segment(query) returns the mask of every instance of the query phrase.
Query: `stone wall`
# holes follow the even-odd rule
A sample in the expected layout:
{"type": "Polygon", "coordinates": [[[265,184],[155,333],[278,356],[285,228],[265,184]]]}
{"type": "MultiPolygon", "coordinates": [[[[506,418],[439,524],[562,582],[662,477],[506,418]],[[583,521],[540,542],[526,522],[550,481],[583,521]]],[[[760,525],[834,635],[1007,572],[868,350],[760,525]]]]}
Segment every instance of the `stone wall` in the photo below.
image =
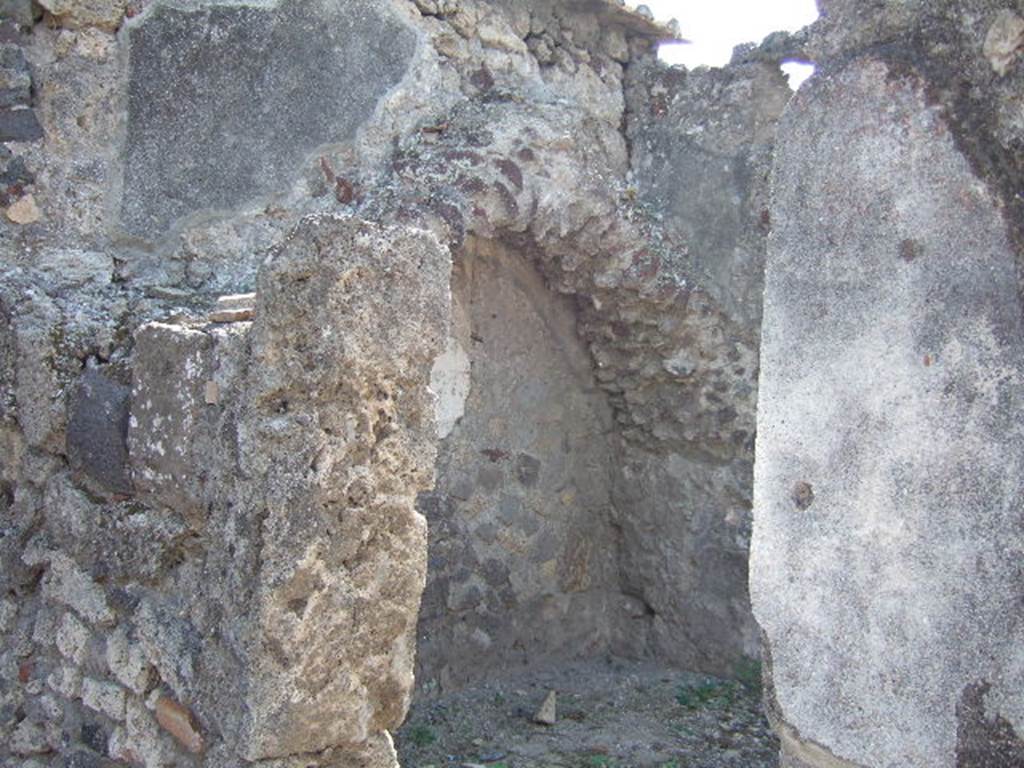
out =
{"type": "Polygon", "coordinates": [[[429,577],[420,617],[418,659],[421,686],[435,679],[444,689],[478,677],[480,671],[514,663],[531,664],[600,653],[608,647],[608,613],[618,591],[617,542],[612,523],[612,413],[595,379],[589,355],[578,336],[572,302],[549,292],[528,258],[493,243],[470,241],[453,274],[453,325],[450,345],[462,352],[468,384],[461,417],[442,442],[435,491],[420,500],[430,531],[429,577]]]}
{"type": "Polygon", "coordinates": [[[787,90],[772,63],[746,64],[723,73],[666,74],[653,60],[653,44],[672,33],[614,3],[498,3],[445,0],[282,0],[276,1],[5,2],[0,113],[0,446],[0,759],[42,765],[394,765],[388,732],[402,720],[412,690],[416,644],[424,684],[460,685],[509,664],[615,651],[720,672],[756,650],[746,582],[766,155],[787,90]],[[668,195],[659,156],[699,187],[712,170],[727,188],[724,215],[709,228],[691,197],[668,195]]]}
{"type": "MultiPolygon", "coordinates": [[[[623,472],[616,485],[625,590],[639,599],[651,628],[646,642],[655,655],[685,666],[730,675],[739,660],[759,658],[759,639],[747,598],[747,556],[751,526],[751,490],[765,240],[770,227],[768,195],[771,154],[778,118],[792,93],[774,61],[692,72],[651,65],[633,68],[628,117],[632,178],[639,206],[660,223],[655,236],[661,246],[651,268],[672,274],[685,288],[683,306],[628,308],[618,314],[630,324],[628,334],[620,324],[601,334],[597,360],[610,368],[597,374],[621,409],[624,443],[623,472]]],[[[618,635],[625,647],[638,643],[637,620],[629,620],[618,635]]]]}
{"type": "Polygon", "coordinates": [[[1024,766],[1022,703],[1021,432],[1019,413],[1022,394],[1021,206],[1024,124],[1009,103],[1021,103],[1024,31],[1020,4],[1002,2],[874,3],[866,14],[860,2],[821,2],[825,15],[812,36],[819,74],[793,99],[781,124],[775,164],[762,350],[751,581],[755,613],[765,633],[770,708],[790,766],[1024,766]]]}

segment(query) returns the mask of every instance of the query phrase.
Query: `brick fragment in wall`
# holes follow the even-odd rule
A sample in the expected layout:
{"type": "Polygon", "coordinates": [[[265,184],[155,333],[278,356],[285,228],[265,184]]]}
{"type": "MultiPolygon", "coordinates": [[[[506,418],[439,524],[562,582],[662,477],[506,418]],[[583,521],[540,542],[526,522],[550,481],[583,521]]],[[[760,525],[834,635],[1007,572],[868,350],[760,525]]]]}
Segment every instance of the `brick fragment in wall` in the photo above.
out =
{"type": "Polygon", "coordinates": [[[197,754],[203,751],[204,744],[203,739],[194,715],[188,708],[168,696],[161,696],[156,699],[154,711],[158,723],[186,749],[190,752],[197,754]]]}

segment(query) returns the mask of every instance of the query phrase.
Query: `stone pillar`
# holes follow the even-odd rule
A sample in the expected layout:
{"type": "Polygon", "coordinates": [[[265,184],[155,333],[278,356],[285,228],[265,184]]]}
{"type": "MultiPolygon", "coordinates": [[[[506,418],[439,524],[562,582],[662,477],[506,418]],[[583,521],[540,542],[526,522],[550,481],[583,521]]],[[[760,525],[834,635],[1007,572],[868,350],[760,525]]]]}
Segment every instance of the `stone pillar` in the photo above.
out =
{"type": "Polygon", "coordinates": [[[245,406],[239,422],[239,485],[256,487],[251,501],[260,520],[261,550],[250,620],[246,726],[241,741],[250,761],[337,748],[341,754],[364,755],[368,744],[387,757],[378,742],[403,721],[412,694],[416,620],[426,575],[426,522],[414,508],[417,494],[433,486],[436,445],[433,396],[428,389],[430,369],[448,336],[450,256],[434,237],[422,231],[385,228],[347,217],[319,216],[304,219],[260,277],[245,406]]]}
{"type": "MultiPolygon", "coordinates": [[[[415,496],[433,486],[436,449],[434,398],[428,388],[430,369],[448,334],[450,254],[433,236],[418,230],[385,227],[350,217],[324,215],[304,218],[260,273],[254,321],[225,325],[149,323],[136,334],[136,372],[129,439],[140,501],[169,518],[179,512],[195,532],[196,554],[169,589],[144,591],[131,622],[178,717],[159,720],[189,750],[199,753],[209,741],[207,764],[216,765],[320,753],[321,764],[389,768],[396,764],[389,734],[404,718],[412,691],[416,622],[426,574],[426,521],[415,511],[415,496]]],[[[154,754],[153,739],[128,723],[117,754],[154,754]]]]}
{"type": "MultiPolygon", "coordinates": [[[[819,63],[819,73],[792,101],[779,129],[766,283],[755,477],[755,518],[750,589],[755,612],[765,634],[769,711],[784,742],[784,765],[817,768],[860,766],[927,768],[1024,765],[1024,512],[1021,491],[1024,480],[1024,332],[1019,278],[1019,201],[1009,191],[1022,170],[1002,97],[1020,78],[1009,86],[983,52],[983,37],[999,19],[998,3],[936,3],[913,16],[913,4],[894,3],[878,16],[900,42],[877,47],[862,27],[848,46],[833,38],[820,48],[842,53],[819,63]],[[955,86],[965,80],[975,83],[973,93],[955,86]]],[[[841,18],[843,2],[827,5],[841,18]]]]}

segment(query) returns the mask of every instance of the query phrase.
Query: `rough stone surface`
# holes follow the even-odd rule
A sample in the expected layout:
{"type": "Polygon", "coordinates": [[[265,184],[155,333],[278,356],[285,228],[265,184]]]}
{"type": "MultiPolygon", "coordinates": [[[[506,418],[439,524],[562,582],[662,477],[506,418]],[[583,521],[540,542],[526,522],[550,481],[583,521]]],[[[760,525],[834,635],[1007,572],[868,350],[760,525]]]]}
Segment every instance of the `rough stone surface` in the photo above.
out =
{"type": "Polygon", "coordinates": [[[650,622],[648,645],[658,655],[684,665],[729,674],[739,659],[758,656],[757,630],[749,611],[746,562],[750,531],[754,417],[757,394],[757,359],[765,237],[768,231],[768,174],[776,124],[790,93],[776,66],[757,63],[717,70],[693,72],[634,66],[628,109],[633,184],[625,191],[662,224],[657,234],[669,244],[642,267],[678,276],[687,291],[686,312],[649,313],[649,321],[631,335],[629,351],[612,348],[597,358],[603,363],[626,358],[627,369],[598,374],[625,399],[631,419],[651,436],[629,441],[615,500],[621,512],[623,591],[631,598],[621,634],[622,647],[637,643],[637,624],[650,622]]]}
{"type": "Polygon", "coordinates": [[[109,31],[115,30],[120,24],[129,4],[128,0],[40,0],[40,4],[55,21],[64,26],[75,28],[94,26],[109,31]]]}
{"type": "Polygon", "coordinates": [[[605,618],[617,581],[609,474],[612,415],[594,379],[587,353],[578,338],[571,304],[548,293],[538,273],[517,253],[494,245],[472,243],[458,263],[453,280],[453,337],[468,354],[471,383],[464,414],[440,448],[437,488],[419,501],[430,527],[430,573],[420,620],[418,658],[421,681],[435,680],[447,688],[475,678],[475,670],[498,664],[591,654],[608,643],[609,628],[605,618]]]}
{"type": "MultiPolygon", "coordinates": [[[[412,692],[415,649],[422,693],[473,683],[500,666],[620,654],[726,673],[757,648],[746,587],[766,157],[783,92],[768,59],[721,71],[671,75],[653,63],[653,44],[672,33],[616,2],[436,0],[144,0],[140,2],[46,0],[47,12],[1,28],[9,108],[0,119],[0,346],[0,762],[18,762],[9,745],[32,752],[32,763],[235,766],[252,761],[274,768],[395,767],[392,739],[412,692]],[[692,196],[668,195],[667,165],[724,211],[711,228],[692,196]],[[155,707],[164,698],[181,706],[203,750],[161,726],[155,707]]],[[[1010,109],[1000,130],[1016,131],[1010,109]]]]}
{"type": "Polygon", "coordinates": [[[31,0],[0,0],[0,19],[5,19],[10,20],[19,25],[28,26],[33,23],[35,15],[31,0]]]}
{"type": "Polygon", "coordinates": [[[999,76],[1005,76],[1013,64],[1019,54],[1020,49],[1024,46],[1024,20],[1010,9],[1004,9],[996,16],[985,37],[983,50],[993,69],[999,76]]]}
{"type": "Polygon", "coordinates": [[[411,693],[415,619],[425,576],[425,521],[414,509],[415,495],[432,485],[435,439],[428,373],[447,336],[450,258],[431,236],[424,233],[383,230],[360,221],[334,217],[305,219],[260,278],[254,335],[246,411],[239,427],[243,474],[263,480],[259,485],[263,539],[255,608],[254,658],[247,700],[247,731],[242,740],[249,759],[275,757],[357,743],[401,723],[411,693]],[[276,649],[267,657],[261,648],[276,649]]]}
{"type": "Polygon", "coordinates": [[[637,100],[631,128],[634,176],[639,200],[655,209],[665,222],[666,232],[680,243],[691,279],[706,285],[732,319],[756,325],[759,321],[764,267],[764,238],[771,224],[766,218],[768,206],[768,179],[777,122],[792,93],[776,65],[750,64],[699,73],[653,67],[645,78],[644,100],[637,100]]]}
{"type": "Polygon", "coordinates": [[[257,5],[220,4],[188,10],[159,3],[128,25],[129,75],[121,218],[127,231],[146,238],[163,232],[181,217],[204,209],[229,210],[253,199],[272,195],[297,176],[300,164],[320,146],[349,140],[406,70],[417,38],[384,2],[304,0],[285,4],[257,5]],[[188,56],[168,56],[169,51],[190,51],[188,56]]]}
{"type": "MultiPolygon", "coordinates": [[[[994,169],[976,165],[970,151],[976,128],[935,102],[929,76],[866,53],[846,65],[835,65],[794,98],[783,121],[776,160],[765,308],[755,490],[756,517],[751,570],[753,604],[771,652],[774,714],[796,757],[814,766],[967,766],[1019,764],[1021,719],[1020,531],[1021,435],[1017,414],[1022,393],[1021,303],[1017,283],[1019,258],[997,174],[1020,173],[1011,162],[994,169]]],[[[971,55],[981,60],[980,37],[971,55]]]]}
{"type": "Polygon", "coordinates": [[[85,678],[82,683],[81,695],[84,706],[102,714],[115,721],[123,720],[125,716],[125,690],[116,684],[97,680],[90,678],[85,678]]]}
{"type": "Polygon", "coordinates": [[[213,378],[213,338],[201,330],[163,323],[153,323],[137,331],[135,342],[135,374],[131,396],[131,411],[128,434],[134,482],[139,492],[180,513],[199,517],[203,512],[203,490],[205,474],[202,445],[211,438],[205,398],[205,383],[213,378]]]}
{"type": "Polygon", "coordinates": [[[21,46],[10,43],[2,43],[0,47],[0,108],[8,108],[20,105],[24,106],[30,104],[31,98],[31,74],[21,46]]]}

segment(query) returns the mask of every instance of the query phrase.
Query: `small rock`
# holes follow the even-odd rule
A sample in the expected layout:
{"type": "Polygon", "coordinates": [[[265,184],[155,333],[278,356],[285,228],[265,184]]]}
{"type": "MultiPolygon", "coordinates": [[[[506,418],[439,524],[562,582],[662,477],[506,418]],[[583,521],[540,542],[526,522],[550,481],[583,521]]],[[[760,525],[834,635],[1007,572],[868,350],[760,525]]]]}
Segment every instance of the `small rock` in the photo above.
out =
{"type": "Polygon", "coordinates": [[[70,613],[64,613],[55,638],[57,647],[60,654],[76,664],[80,665],[84,662],[90,637],[90,632],[83,624],[70,613]]]}
{"type": "Polygon", "coordinates": [[[18,605],[12,600],[5,598],[0,601],[0,634],[9,632],[14,626],[18,611],[18,605]]]}
{"type": "Polygon", "coordinates": [[[0,142],[24,142],[33,141],[43,138],[44,134],[41,126],[33,110],[26,108],[17,108],[0,110],[0,142]]]}
{"type": "Polygon", "coordinates": [[[255,312],[254,308],[248,308],[244,309],[222,310],[215,310],[208,315],[208,321],[215,323],[232,323],[236,322],[249,321],[254,318],[255,312]]]}
{"type": "Polygon", "coordinates": [[[31,99],[31,77],[29,68],[22,49],[19,45],[8,43],[0,44],[0,107],[28,106],[31,99]]]}
{"type": "Polygon", "coordinates": [[[218,311],[241,310],[250,310],[255,307],[256,297],[256,293],[247,293],[243,294],[238,294],[226,295],[218,297],[216,301],[216,308],[218,311]]]}
{"type": "Polygon", "coordinates": [[[118,627],[108,636],[106,646],[106,661],[111,673],[117,680],[135,693],[141,695],[145,692],[151,673],[151,667],[140,644],[132,641],[124,627],[118,627]]]}
{"type": "Polygon", "coordinates": [[[42,754],[52,751],[45,729],[42,724],[36,723],[27,719],[20,722],[11,735],[9,747],[13,753],[20,755],[42,754]]]}
{"type": "Polygon", "coordinates": [[[67,665],[56,669],[48,676],[46,684],[53,690],[65,698],[72,699],[81,696],[82,674],[75,666],[67,665]]]}
{"type": "Polygon", "coordinates": [[[0,19],[7,19],[20,26],[27,27],[31,26],[34,20],[35,14],[31,0],[0,0],[0,19]]]}
{"type": "Polygon", "coordinates": [[[124,721],[125,714],[126,694],[125,689],[114,683],[87,678],[82,681],[81,697],[83,705],[116,721],[124,721]]]}
{"type": "Polygon", "coordinates": [[[203,746],[203,741],[192,712],[168,696],[160,696],[157,700],[155,706],[155,713],[158,723],[183,746],[189,751],[195,754],[201,753],[203,746]]]}
{"type": "Polygon", "coordinates": [[[556,692],[552,690],[548,693],[541,706],[533,718],[535,723],[546,725],[554,725],[557,719],[556,714],[556,692]]]}
{"type": "Polygon", "coordinates": [[[39,221],[42,216],[41,212],[34,199],[33,195],[29,194],[21,198],[7,208],[6,214],[8,219],[12,222],[18,224],[30,224],[39,221]]]}
{"type": "Polygon", "coordinates": [[[40,0],[39,4],[48,11],[55,22],[62,26],[73,29],[94,26],[112,32],[119,27],[126,11],[127,0],[40,0]]]}
{"type": "Polygon", "coordinates": [[[88,369],[82,375],[73,389],[69,403],[69,419],[66,434],[66,450],[70,465],[77,472],[81,472],[112,492],[123,494],[131,494],[132,486],[128,465],[127,434],[129,411],[130,388],[115,382],[94,369],[88,369]]]}
{"type": "Polygon", "coordinates": [[[983,47],[984,54],[988,59],[994,71],[1001,77],[1006,74],[1024,43],[1024,20],[1019,15],[1008,9],[1003,9],[997,15],[986,36],[983,47]]]}
{"type": "Polygon", "coordinates": [[[629,46],[625,35],[621,30],[615,29],[610,29],[605,32],[603,41],[604,51],[607,55],[617,61],[624,63],[628,62],[630,57],[629,46]]]}
{"type": "Polygon", "coordinates": [[[214,381],[206,381],[204,389],[204,399],[206,404],[211,405],[215,405],[219,403],[220,399],[220,391],[218,383],[214,381]]]}
{"type": "Polygon", "coordinates": [[[92,580],[90,576],[81,570],[76,563],[64,554],[57,552],[41,552],[28,550],[21,556],[26,565],[35,565],[49,562],[50,567],[43,581],[43,596],[47,599],[63,604],[72,609],[88,622],[105,626],[113,625],[116,616],[107,605],[103,589],[92,580]]]}
{"type": "Polygon", "coordinates": [[[194,295],[192,291],[166,286],[148,286],[145,291],[146,296],[152,298],[176,301],[184,301],[192,298],[194,295]]]}

